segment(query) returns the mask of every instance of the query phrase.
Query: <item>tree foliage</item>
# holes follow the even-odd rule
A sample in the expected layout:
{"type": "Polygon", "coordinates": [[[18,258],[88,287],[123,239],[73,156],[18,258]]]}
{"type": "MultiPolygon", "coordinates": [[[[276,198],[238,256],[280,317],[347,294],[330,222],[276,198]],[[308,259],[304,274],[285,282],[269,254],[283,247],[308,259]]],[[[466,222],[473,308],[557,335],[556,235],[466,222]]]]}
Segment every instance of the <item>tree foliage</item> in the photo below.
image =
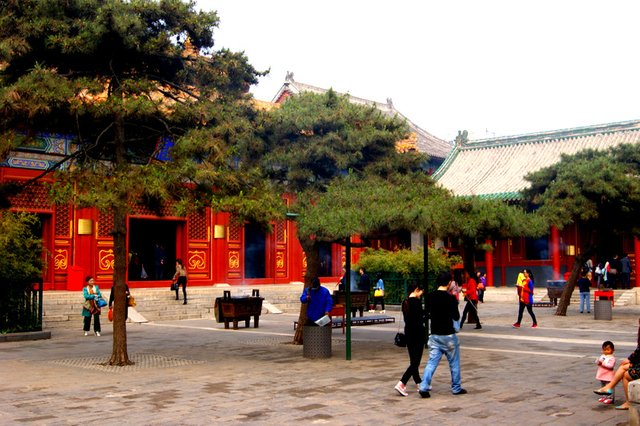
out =
{"type": "MultiPolygon", "coordinates": [[[[374,107],[352,104],[346,96],[340,96],[331,90],[323,94],[303,93],[289,98],[281,107],[270,112],[261,130],[265,145],[257,151],[261,166],[267,177],[281,193],[293,194],[294,198],[289,208],[296,216],[299,240],[306,255],[307,264],[305,282],[308,287],[319,270],[319,242],[334,241],[356,234],[367,235],[375,228],[384,226],[393,211],[401,207],[388,203],[386,198],[400,189],[389,185],[377,186],[386,179],[393,179],[396,175],[419,171],[426,158],[419,153],[398,153],[394,145],[408,134],[408,129],[405,122],[396,117],[387,117],[374,107]],[[367,186],[369,191],[357,193],[355,199],[344,202],[355,202],[359,207],[355,209],[345,204],[337,197],[338,192],[348,189],[349,185],[362,189],[367,186]]],[[[301,343],[302,338],[300,326],[293,341],[301,343]]],[[[300,323],[304,323],[306,311],[301,309],[300,323]]]]}
{"type": "Polygon", "coordinates": [[[4,254],[0,258],[0,285],[6,286],[12,283],[23,283],[37,278],[41,275],[42,267],[42,242],[35,231],[40,224],[37,215],[25,213],[16,213],[4,211],[0,213],[0,252],[4,254]]]}
{"type": "Polygon", "coordinates": [[[452,239],[459,245],[463,247],[464,263],[464,268],[472,274],[475,269],[474,253],[478,249],[483,249],[487,239],[493,240],[525,236],[534,237],[544,235],[548,229],[548,225],[544,218],[528,211],[521,204],[508,204],[502,201],[478,197],[453,197],[447,199],[440,207],[443,212],[443,221],[438,221],[434,233],[438,236],[452,239]]]}
{"type": "Polygon", "coordinates": [[[617,239],[611,237],[627,232],[638,237],[640,232],[640,144],[616,146],[605,151],[588,150],[572,155],[563,155],[559,163],[530,174],[525,178],[531,183],[530,188],[523,193],[538,208],[537,212],[552,224],[561,229],[570,224],[579,224],[583,236],[581,249],[576,257],[571,276],[563,294],[557,310],[557,315],[566,315],[566,310],[581,267],[586,259],[594,255],[604,256],[620,249],[610,244],[617,239]]]}
{"type": "MultiPolygon", "coordinates": [[[[422,277],[424,272],[424,258],[423,247],[416,251],[405,249],[395,251],[379,250],[368,248],[361,253],[359,262],[357,268],[361,267],[370,272],[389,274],[398,274],[406,278],[411,277],[422,277]]],[[[451,267],[461,261],[458,256],[449,256],[441,250],[428,247],[428,271],[435,276],[440,272],[446,271],[450,271],[451,267]]]]}
{"type": "Polygon", "coordinates": [[[74,202],[81,206],[94,206],[113,214],[115,313],[112,364],[127,365],[125,315],[126,233],[127,215],[135,204],[143,204],[161,214],[163,204],[172,203],[178,213],[220,202],[242,211],[242,196],[262,193],[258,172],[244,169],[243,163],[236,161],[238,143],[252,137],[256,115],[247,92],[260,74],[249,64],[244,54],[213,49],[213,32],[218,23],[216,12],[195,12],[195,2],[138,0],[4,0],[0,21],[0,153],[6,153],[30,140],[37,132],[56,132],[75,137],[75,148],[69,157],[61,160],[52,195],[57,202],[74,202]],[[171,147],[172,162],[164,162],[158,153],[171,147]]]}

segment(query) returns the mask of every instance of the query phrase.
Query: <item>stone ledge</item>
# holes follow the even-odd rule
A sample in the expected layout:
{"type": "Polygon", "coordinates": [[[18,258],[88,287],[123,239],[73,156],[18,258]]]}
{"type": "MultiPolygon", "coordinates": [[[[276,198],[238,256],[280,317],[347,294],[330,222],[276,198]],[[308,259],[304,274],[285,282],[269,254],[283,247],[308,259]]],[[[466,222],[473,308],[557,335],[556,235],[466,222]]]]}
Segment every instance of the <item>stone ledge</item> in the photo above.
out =
{"type": "Polygon", "coordinates": [[[629,414],[629,425],[634,426],[640,426],[640,380],[635,380],[630,382],[629,381],[628,389],[630,405],[629,414]]]}
{"type": "Polygon", "coordinates": [[[31,340],[36,340],[51,339],[51,331],[35,331],[33,332],[26,332],[12,333],[4,334],[0,335],[0,342],[26,341],[31,340]]]}

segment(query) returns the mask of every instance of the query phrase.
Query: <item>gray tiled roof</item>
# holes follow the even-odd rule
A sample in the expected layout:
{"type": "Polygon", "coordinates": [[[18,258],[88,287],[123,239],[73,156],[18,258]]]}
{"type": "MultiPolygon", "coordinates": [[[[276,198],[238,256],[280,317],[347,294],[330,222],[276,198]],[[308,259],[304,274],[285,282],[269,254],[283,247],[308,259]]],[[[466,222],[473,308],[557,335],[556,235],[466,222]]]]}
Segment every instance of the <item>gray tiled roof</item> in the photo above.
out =
{"type": "Polygon", "coordinates": [[[519,198],[519,192],[528,186],[528,182],[524,180],[524,175],[559,162],[561,154],[573,154],[586,149],[602,150],[622,144],[640,143],[640,120],[638,120],[514,136],[471,141],[456,146],[433,176],[444,187],[451,190],[456,195],[463,196],[472,195],[509,200],[519,198]]]}
{"type": "MultiPolygon", "coordinates": [[[[418,126],[397,110],[389,98],[386,103],[373,101],[357,97],[347,94],[351,102],[363,105],[375,106],[379,110],[385,114],[391,116],[396,115],[402,119],[406,120],[411,130],[416,133],[417,139],[416,145],[419,152],[423,152],[432,157],[442,160],[448,155],[453,147],[452,144],[431,134],[418,126]]],[[[288,72],[285,82],[271,102],[277,102],[286,91],[295,94],[303,92],[311,92],[321,94],[329,90],[306,84],[295,81],[292,74],[288,72]]]]}

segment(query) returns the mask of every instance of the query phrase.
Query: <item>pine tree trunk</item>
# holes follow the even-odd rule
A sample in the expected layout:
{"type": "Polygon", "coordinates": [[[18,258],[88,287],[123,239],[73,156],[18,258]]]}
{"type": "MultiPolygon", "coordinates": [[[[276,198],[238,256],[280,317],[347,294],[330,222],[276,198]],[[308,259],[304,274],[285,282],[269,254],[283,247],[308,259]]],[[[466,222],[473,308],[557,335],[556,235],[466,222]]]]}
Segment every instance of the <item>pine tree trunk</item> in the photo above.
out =
{"type": "Polygon", "coordinates": [[[566,316],[567,309],[573,292],[585,261],[585,257],[581,256],[576,256],[574,262],[572,270],[569,279],[566,284],[557,307],[555,315],[560,316],[566,316]]]}
{"type": "MultiPolygon", "coordinates": [[[[114,305],[113,341],[112,354],[108,364],[121,366],[134,364],[129,358],[127,351],[127,341],[125,312],[128,308],[126,294],[126,277],[127,255],[126,245],[128,200],[125,194],[120,194],[117,205],[113,206],[113,219],[114,227],[112,232],[114,244],[114,286],[113,291],[115,292],[114,305]]],[[[123,169],[126,161],[124,149],[124,132],[121,120],[116,120],[116,135],[117,145],[115,155],[116,170],[123,169]]]]}
{"type": "MultiPolygon", "coordinates": [[[[306,267],[304,287],[305,289],[311,286],[311,282],[313,278],[318,276],[320,264],[319,246],[314,240],[306,238],[308,239],[300,239],[301,245],[306,256],[306,267]]],[[[299,345],[303,344],[303,332],[307,319],[306,304],[301,304],[298,322],[298,326],[296,329],[294,336],[293,343],[299,345]]]]}

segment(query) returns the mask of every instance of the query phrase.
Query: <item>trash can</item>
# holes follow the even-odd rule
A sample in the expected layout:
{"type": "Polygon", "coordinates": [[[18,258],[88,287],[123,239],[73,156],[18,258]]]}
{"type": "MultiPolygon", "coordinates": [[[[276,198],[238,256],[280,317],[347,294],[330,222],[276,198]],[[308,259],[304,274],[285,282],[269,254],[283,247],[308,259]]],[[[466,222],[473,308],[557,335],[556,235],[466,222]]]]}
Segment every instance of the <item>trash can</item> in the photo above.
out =
{"type": "Polygon", "coordinates": [[[594,320],[612,320],[612,305],[611,301],[607,300],[594,300],[594,320]]]}
{"type": "Polygon", "coordinates": [[[332,353],[332,344],[331,340],[332,334],[332,326],[326,326],[321,327],[317,326],[310,326],[304,325],[303,344],[303,356],[306,358],[330,358],[332,353]]]}

